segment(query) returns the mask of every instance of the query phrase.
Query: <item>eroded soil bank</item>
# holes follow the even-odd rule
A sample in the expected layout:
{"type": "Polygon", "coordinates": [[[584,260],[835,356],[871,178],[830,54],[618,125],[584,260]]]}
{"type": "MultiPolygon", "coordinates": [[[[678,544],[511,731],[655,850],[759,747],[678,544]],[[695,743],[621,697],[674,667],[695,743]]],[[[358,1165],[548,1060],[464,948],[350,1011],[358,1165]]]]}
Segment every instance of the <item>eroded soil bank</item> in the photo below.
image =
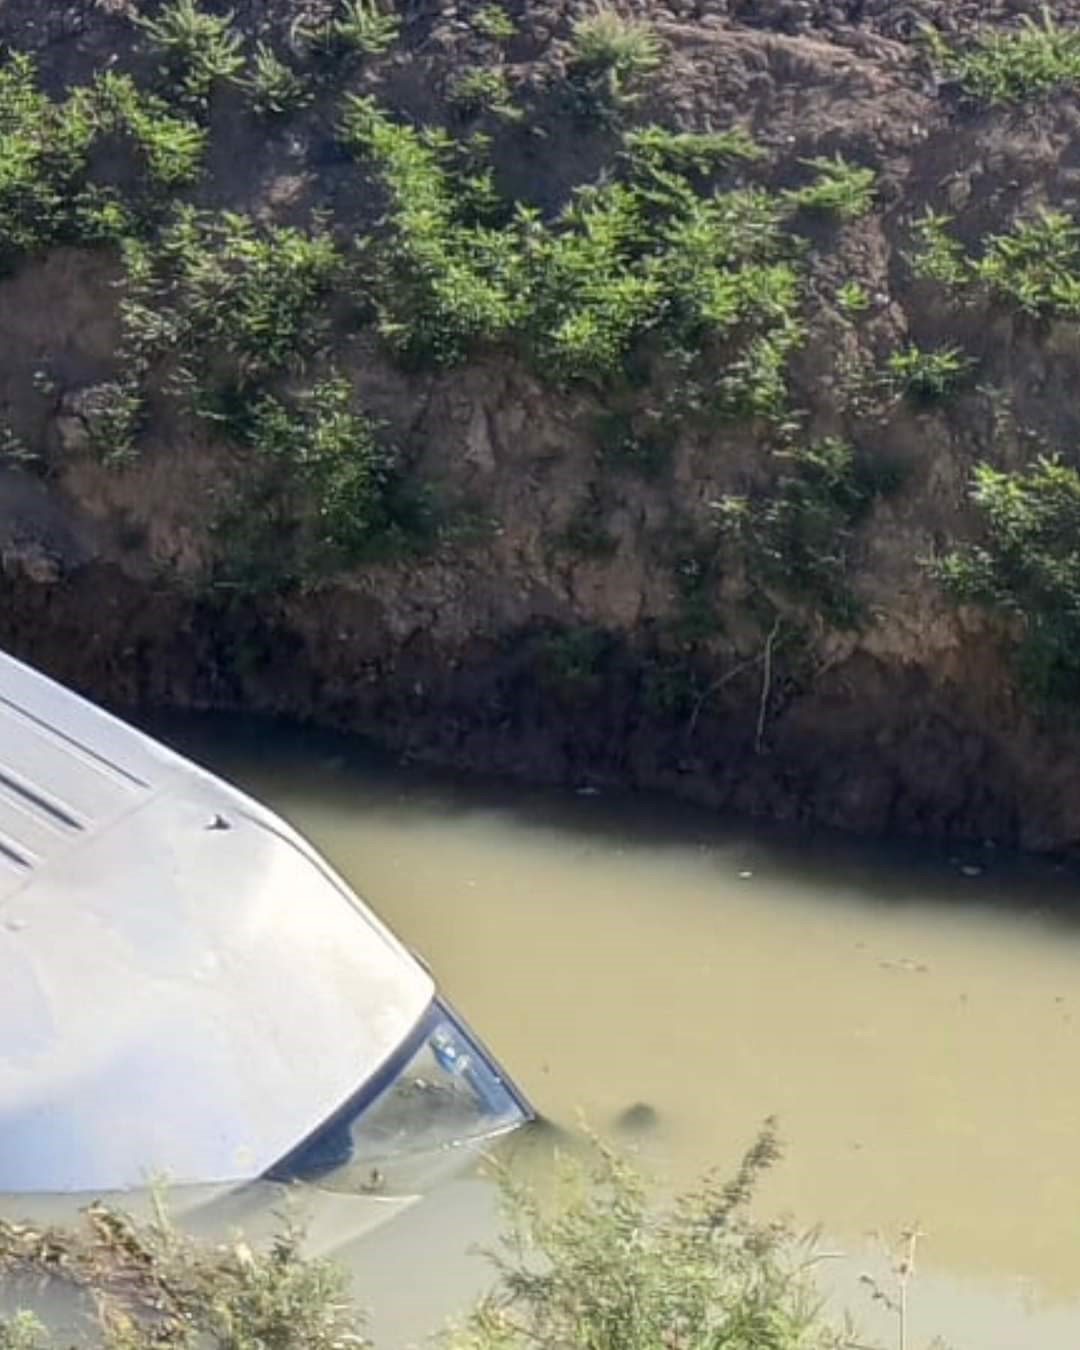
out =
{"type": "MultiPolygon", "coordinates": [[[[1020,601],[1069,608],[1010,554],[1015,589],[958,603],[932,566],[990,529],[970,496],[978,463],[1021,477],[1040,454],[1076,461],[1080,323],[1066,292],[1080,247],[1068,232],[1080,189],[1080,107],[1069,78],[1017,102],[978,98],[919,34],[927,22],[958,52],[975,40],[974,21],[1017,33],[1036,5],[702,0],[619,8],[650,27],[656,58],[619,82],[581,63],[581,25],[594,11],[577,0],[493,8],[468,1],[403,5],[384,49],[327,55],[310,36],[345,11],[314,0],[236,5],[231,24],[246,66],[187,96],[132,3],[50,5],[1,0],[0,38],[36,59],[38,88],[57,107],[108,68],[160,102],[152,134],[133,112],[109,113],[61,171],[37,148],[0,194],[0,408],[7,464],[0,473],[0,643],[108,703],[274,711],[369,735],[411,756],[548,782],[639,784],[762,816],[1070,850],[1080,842],[1080,736],[1062,688],[1075,674],[1055,629],[1054,700],[1033,696],[1017,657],[1041,616],[1020,601]],[[296,449],[334,377],[384,455],[346,504],[368,513],[362,549],[326,532],[343,499],[314,434],[303,455],[267,449],[275,408],[296,449]],[[246,326],[248,303],[288,272],[278,230],[332,241],[325,274],[246,326]],[[260,41],[304,83],[295,108],[259,115],[250,72],[260,41]],[[435,254],[420,254],[411,190],[392,175],[402,144],[434,185],[435,254]],[[197,166],[169,175],[146,147],[176,133],[171,115],[204,137],[197,166]],[[829,172],[822,159],[872,171],[868,199],[798,196],[829,172]],[[726,204],[769,235],[761,250],[714,242],[726,204]],[[736,130],[754,144],[666,140],[650,161],[634,135],[653,128],[697,138],[736,130]],[[442,127],[444,143],[407,138],[385,152],[380,117],[393,127],[442,127]],[[521,314],[512,293],[537,255],[550,262],[521,314]],[[186,243],[167,233],[184,203],[206,214],[186,243]],[[625,233],[602,254],[607,274],[585,252],[612,221],[625,233]],[[714,243],[680,255],[702,208],[714,243]],[[476,282],[488,316],[462,318],[464,289],[476,282]],[[249,239],[272,241],[248,292],[249,239]],[[449,296],[432,291],[432,256],[457,279],[449,296]],[[939,221],[937,266],[927,263],[926,211],[939,221]],[[1056,210],[1055,239],[1022,234],[1056,210]],[[266,336],[263,321],[287,328],[284,356],[266,336]],[[734,319],[715,319],[730,282],[734,319]],[[716,281],[706,306],[692,279],[716,281]],[[612,298],[624,273],[640,290],[612,298]],[[607,345],[583,346],[590,323],[607,345]]],[[[1057,516],[1038,543],[1068,573],[1072,545],[1057,516]]],[[[30,135],[12,97],[1,119],[15,147],[30,135]]],[[[1067,34],[1080,6],[1049,6],[1067,34]]]]}

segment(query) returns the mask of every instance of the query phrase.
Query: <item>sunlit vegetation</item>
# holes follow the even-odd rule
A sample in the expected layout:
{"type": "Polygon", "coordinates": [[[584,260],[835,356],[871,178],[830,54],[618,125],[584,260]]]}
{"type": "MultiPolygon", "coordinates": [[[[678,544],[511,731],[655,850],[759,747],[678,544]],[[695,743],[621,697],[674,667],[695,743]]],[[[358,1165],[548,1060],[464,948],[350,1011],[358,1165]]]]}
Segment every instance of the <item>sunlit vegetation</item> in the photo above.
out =
{"type": "Polygon", "coordinates": [[[976,540],[946,552],[931,564],[932,572],[951,595],[960,602],[982,605],[1002,616],[1012,630],[1019,673],[1027,689],[1042,706],[1074,704],[1080,695],[1080,476],[1075,467],[1055,458],[1043,457],[1021,472],[1008,472],[983,463],[975,469],[970,492],[981,528],[976,540]]]}
{"type": "Polygon", "coordinates": [[[1017,29],[978,31],[968,42],[954,47],[935,29],[926,27],[925,37],[934,61],[970,98],[991,104],[1005,105],[1029,102],[1080,83],[1080,33],[1075,28],[1057,24],[1047,8],[1038,20],[1024,14],[1017,29]]]}
{"type": "MultiPolygon", "coordinates": [[[[495,1287],[447,1337],[451,1350],[562,1350],[569,1346],[651,1350],[674,1343],[684,1350],[849,1350],[862,1344],[850,1322],[829,1316],[816,1282],[815,1242],[783,1223],[754,1218],[752,1209],[756,1185],[780,1155],[774,1130],[768,1124],[730,1178],[708,1173],[697,1188],[665,1204],[626,1159],[597,1145],[590,1161],[562,1160],[555,1198],[543,1200],[508,1174],[502,1180],[510,1219],[502,1243],[492,1255],[495,1287]]],[[[163,1220],[142,1224],[102,1205],[91,1205],[78,1228],[39,1230],[28,1224],[0,1223],[0,1266],[8,1276],[40,1282],[59,1280],[87,1294],[87,1340],[118,1350],[188,1350],[197,1344],[215,1350],[340,1350],[367,1345],[363,1317],[348,1295],[344,1272],[329,1262],[304,1256],[302,1234],[287,1230],[267,1246],[249,1245],[240,1234],[215,1246],[188,1240],[163,1220]]],[[[0,1322],[2,1350],[50,1350],[54,1343],[41,1321],[24,1312],[0,1322]]],[[[587,633],[568,658],[571,678],[589,678],[604,637],[587,633]]],[[[896,1278],[903,1292],[879,1291],[898,1322],[898,1344],[906,1344],[905,1308],[909,1271],[900,1264],[896,1278]]]]}

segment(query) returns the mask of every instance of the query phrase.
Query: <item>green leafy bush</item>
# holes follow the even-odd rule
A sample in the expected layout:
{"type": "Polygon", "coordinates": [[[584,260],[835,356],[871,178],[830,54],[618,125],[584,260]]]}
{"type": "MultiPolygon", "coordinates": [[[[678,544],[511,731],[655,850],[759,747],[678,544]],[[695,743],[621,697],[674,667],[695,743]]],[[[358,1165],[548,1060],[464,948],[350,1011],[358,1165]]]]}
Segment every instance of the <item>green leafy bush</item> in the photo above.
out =
{"type": "Polygon", "coordinates": [[[918,247],[911,260],[915,273],[959,291],[979,286],[992,297],[1033,316],[1080,317],[1080,228],[1071,214],[1045,208],[1014,222],[1009,230],[989,235],[983,242],[981,257],[970,257],[947,231],[948,217],[928,211],[914,224],[918,247]]]}
{"type": "Polygon", "coordinates": [[[117,238],[140,229],[169,193],[199,176],[207,133],[190,119],[175,115],[161,99],[138,88],[129,77],[112,72],[101,72],[89,86],[75,87],[63,101],[53,101],[39,89],[34,62],[18,53],[0,68],[0,257],[9,264],[18,253],[38,250],[58,242],[95,242],[117,238]],[[117,164],[116,153],[130,156],[136,181],[127,186],[94,179],[108,162],[117,164]]]}
{"type": "Polygon", "coordinates": [[[798,445],[777,455],[784,467],[769,491],[756,499],[730,498],[724,503],[723,527],[746,548],[751,575],[767,587],[774,587],[813,605],[829,622],[842,627],[854,626],[858,612],[848,584],[849,556],[853,527],[868,505],[874,492],[856,462],[851,446],[834,437],[807,445],[798,445]]]}
{"type": "Polygon", "coordinates": [[[815,182],[791,191],[788,196],[796,207],[810,213],[834,216],[842,220],[851,220],[867,214],[872,208],[874,202],[876,175],[872,169],[852,164],[838,154],[834,158],[818,157],[805,161],[806,166],[816,171],[815,182]]]}
{"type": "Polygon", "coordinates": [[[155,244],[127,241],[124,251],[129,290],[122,305],[129,349],[142,353],[144,359],[169,354],[178,359],[183,373],[198,384],[198,372],[214,352],[231,356],[240,379],[252,382],[300,361],[316,345],[321,333],[322,303],[340,274],[343,259],[331,236],[320,226],[309,232],[282,226],[261,227],[248,217],[227,211],[216,216],[180,205],[155,244]]]}
{"type": "Polygon", "coordinates": [[[866,289],[859,281],[850,280],[841,284],[837,289],[835,299],[838,307],[844,314],[853,315],[865,312],[870,306],[870,297],[866,289]]]}
{"type": "Polygon", "coordinates": [[[504,340],[520,321],[527,305],[527,288],[515,231],[481,227],[462,218],[470,203],[457,187],[447,163],[453,150],[447,137],[422,133],[389,119],[370,98],[351,96],[346,105],[342,134],[349,146],[374,160],[391,200],[389,230],[376,257],[376,305],[380,332],[392,347],[409,360],[449,364],[464,357],[475,344],[504,340]]]}
{"type": "Polygon", "coordinates": [[[379,440],[371,420],[354,408],[352,389],[344,378],[331,377],[314,386],[302,401],[290,406],[268,395],[259,400],[252,412],[249,441],[259,455],[283,467],[312,503],[312,512],[306,523],[306,548],[317,558],[333,563],[350,562],[368,556],[375,543],[382,543],[394,524],[387,500],[395,469],[395,454],[379,440]]]}
{"type": "Polygon", "coordinates": [[[652,26],[642,21],[624,18],[611,8],[599,7],[594,14],[577,20],[572,31],[568,71],[581,113],[603,116],[631,105],[638,97],[642,83],[657,70],[662,60],[662,46],[652,26]]]}
{"type": "MultiPolygon", "coordinates": [[[[191,1241],[163,1221],[142,1225],[116,1211],[95,1203],[83,1211],[80,1229],[36,1229],[32,1225],[0,1222],[0,1256],[5,1272],[30,1281],[47,1282],[60,1276],[71,1286],[91,1293],[95,1319],[87,1325],[87,1344],[103,1344],[115,1350],[186,1350],[196,1344],[212,1350],[271,1347],[281,1350],[338,1350],[363,1347],[362,1319],[347,1295],[345,1271],[330,1262],[303,1256],[300,1232],[286,1228],[267,1248],[250,1246],[240,1238],[220,1245],[191,1241]]],[[[36,1319],[25,1313],[0,1321],[0,1346],[5,1350],[43,1350],[57,1344],[36,1319]]]]}
{"type": "Polygon", "coordinates": [[[563,1166],[556,1204],[546,1206],[531,1191],[507,1180],[513,1226],[501,1249],[493,1255],[499,1283],[451,1343],[451,1350],[561,1350],[567,1347],[593,1347],[597,1350],[649,1350],[676,1345],[682,1350],[836,1350],[846,1341],[844,1330],[828,1325],[812,1276],[811,1245],[781,1224],[756,1222],[747,1211],[758,1180],[780,1153],[771,1126],[764,1131],[729,1181],[709,1175],[699,1188],[658,1209],[643,1180],[621,1157],[601,1148],[591,1170],[570,1161],[563,1166]]]}
{"type": "Polygon", "coordinates": [[[950,346],[929,350],[912,344],[890,354],[887,363],[889,373],[894,383],[916,402],[930,404],[942,401],[953,393],[970,370],[972,363],[956,346],[950,346]]]}
{"type": "Polygon", "coordinates": [[[913,231],[917,246],[909,260],[916,276],[953,288],[963,286],[968,278],[968,264],[962,245],[947,231],[952,218],[929,208],[914,222],[913,231]]]}
{"type": "Polygon", "coordinates": [[[115,466],[129,463],[137,454],[137,439],[143,423],[145,410],[140,384],[136,372],[94,386],[83,400],[79,415],[86,430],[88,448],[106,464],[115,466]]]}
{"type": "Polygon", "coordinates": [[[670,169],[681,174],[693,172],[705,173],[721,165],[732,162],[754,162],[763,158],[765,153],[745,129],[736,127],[724,132],[677,132],[657,124],[651,124],[625,133],[622,141],[632,169],[670,169]]]}
{"type": "Polygon", "coordinates": [[[312,101],[313,93],[308,81],[284,61],[266,43],[260,42],[256,47],[250,73],[245,82],[255,110],[262,117],[281,117],[307,106],[312,101]]]}
{"type": "Polygon", "coordinates": [[[499,4],[484,4],[471,15],[470,22],[474,29],[491,40],[501,42],[510,40],[518,31],[514,22],[499,4]]]}
{"type": "Polygon", "coordinates": [[[164,72],[171,88],[176,88],[184,99],[200,105],[205,104],[216,84],[236,77],[242,70],[241,36],[231,27],[233,14],[215,15],[201,9],[197,0],[168,0],[154,18],[138,17],[134,19],[165,59],[164,72]]]}
{"type": "Polygon", "coordinates": [[[1018,668],[1026,690],[1040,703],[1074,703],[1080,695],[1080,472],[1056,458],[1042,457],[1024,472],[1010,473],[981,463],[974,472],[971,495],[983,525],[982,540],[953,550],[931,563],[932,573],[951,595],[961,602],[982,604],[1019,624],[1017,647],[1018,668]]]}
{"type": "Polygon", "coordinates": [[[341,0],[338,15],[308,33],[310,43],[329,56],[344,56],[355,53],[368,56],[383,55],[396,41],[400,31],[401,21],[397,14],[384,12],[378,0],[341,0]]]}
{"type": "Polygon", "coordinates": [[[1043,210],[1029,218],[1016,222],[1010,231],[990,236],[985,242],[982,256],[969,264],[970,275],[996,296],[1031,314],[1056,313],[1074,317],[1080,314],[1080,229],[1072,217],[1060,211],[1043,210]]]}
{"type": "Polygon", "coordinates": [[[84,185],[89,155],[95,135],[95,123],[84,100],[55,103],[38,89],[35,65],[30,57],[16,52],[0,69],[0,256],[8,266],[14,256],[71,236],[75,225],[75,206],[84,185]]]}
{"type": "Polygon", "coordinates": [[[1080,84],[1080,33],[1077,29],[1058,25],[1045,7],[1040,22],[1024,16],[1019,27],[1012,31],[988,30],[978,34],[967,47],[953,49],[936,29],[926,28],[925,33],[933,57],[948,76],[959,82],[964,92],[972,98],[992,104],[1017,104],[1045,97],[1065,87],[1080,84]]]}
{"type": "Polygon", "coordinates": [[[483,113],[488,113],[506,122],[516,122],[521,120],[523,113],[514,103],[504,68],[497,66],[487,67],[470,67],[460,72],[450,85],[449,98],[454,107],[464,116],[473,116],[483,113]]]}
{"type": "Polygon", "coordinates": [[[374,288],[381,332],[407,358],[445,364],[460,359],[481,344],[517,344],[542,373],[559,382],[586,381],[600,386],[619,376],[632,349],[651,333],[679,362],[720,365],[724,373],[713,389],[734,414],[775,415],[786,400],[786,358],[802,337],[798,243],[785,228],[789,204],[761,189],[737,188],[704,195],[688,179],[658,161],[670,152],[686,163],[728,154],[730,142],[652,136],[632,144],[628,177],[579,187],[558,215],[547,221],[533,207],[497,202],[488,172],[463,176],[448,137],[395,123],[369,98],[350,98],[342,131],[347,144],[373,161],[391,199],[386,232],[373,248],[374,288]]]}
{"type": "Polygon", "coordinates": [[[190,118],[176,115],[162,99],[138,88],[130,77],[108,71],[99,74],[89,88],[74,91],[72,98],[92,121],[97,135],[126,137],[141,157],[147,178],[156,188],[173,189],[193,182],[200,174],[207,141],[207,131],[190,118]]]}

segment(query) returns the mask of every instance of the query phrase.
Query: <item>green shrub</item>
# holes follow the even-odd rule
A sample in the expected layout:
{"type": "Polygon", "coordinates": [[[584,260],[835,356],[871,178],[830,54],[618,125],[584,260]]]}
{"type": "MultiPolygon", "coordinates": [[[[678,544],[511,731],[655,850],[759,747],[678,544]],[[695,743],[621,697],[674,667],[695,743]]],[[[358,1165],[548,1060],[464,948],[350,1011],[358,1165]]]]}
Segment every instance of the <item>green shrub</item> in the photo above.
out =
{"type": "Polygon", "coordinates": [[[322,303],[339,275],[343,259],[331,236],[320,226],[307,233],[289,226],[259,226],[247,216],[226,212],[214,216],[180,205],[154,247],[129,240],[124,248],[129,291],[122,305],[128,346],[147,357],[171,354],[180,359],[185,374],[198,384],[198,373],[214,352],[232,357],[239,377],[250,382],[297,363],[315,347],[322,331],[322,303]]]}
{"type": "Polygon", "coordinates": [[[313,93],[307,81],[282,59],[265,43],[259,42],[256,47],[250,74],[244,83],[256,112],[262,117],[283,117],[306,106],[312,101],[313,93]]]}
{"type": "Polygon", "coordinates": [[[657,321],[662,303],[663,283],[655,268],[640,260],[647,237],[639,198],[623,184],[613,183],[600,188],[580,189],[553,228],[536,236],[531,252],[532,302],[528,318],[530,345],[539,367],[556,381],[586,380],[601,383],[618,372],[631,343],[657,321]]]}
{"type": "Polygon", "coordinates": [[[736,127],[724,132],[691,133],[674,131],[659,125],[652,124],[624,133],[623,140],[626,155],[632,169],[670,169],[680,174],[694,172],[703,173],[730,162],[755,162],[764,157],[765,152],[744,129],[736,127]]]}
{"type": "Polygon", "coordinates": [[[1024,472],[1009,473],[981,463],[975,471],[970,492],[983,526],[982,540],[952,550],[930,564],[933,576],[960,602],[981,604],[1021,625],[1016,652],[1020,676],[1027,691],[1041,704],[1074,703],[1080,695],[1080,472],[1056,458],[1042,457],[1024,472]]]}
{"type": "Polygon", "coordinates": [[[1080,314],[1080,229],[1072,217],[1060,211],[1044,210],[1027,219],[1018,221],[1007,232],[990,236],[985,242],[982,257],[969,263],[970,276],[994,295],[1033,315],[1053,313],[1074,317],[1080,314]]]}
{"type": "Polygon", "coordinates": [[[129,374],[95,386],[83,400],[79,415],[86,429],[88,448],[107,465],[116,466],[130,462],[136,456],[138,436],[145,416],[144,400],[137,374],[129,374]]]}
{"type": "Polygon", "coordinates": [[[813,214],[831,215],[843,220],[852,220],[868,213],[873,207],[876,177],[874,170],[852,164],[838,154],[834,158],[818,157],[804,161],[806,166],[816,171],[817,177],[813,183],[791,191],[787,196],[797,208],[813,214]]]}
{"type": "Polygon", "coordinates": [[[424,134],[389,119],[370,98],[351,96],[347,102],[342,133],[347,144],[374,161],[391,199],[389,230],[375,257],[378,328],[385,339],[404,359],[446,365],[463,358],[475,345],[504,340],[520,321],[528,302],[517,238],[513,230],[497,230],[468,223],[461,216],[469,204],[446,165],[451,149],[448,138],[424,134]]]}
{"type": "Polygon", "coordinates": [[[75,219],[74,208],[84,183],[96,126],[83,100],[56,104],[38,89],[35,65],[30,57],[16,52],[0,69],[0,257],[6,266],[19,253],[36,250],[71,236],[75,219]]]}
{"type": "Polygon", "coordinates": [[[990,30],[977,34],[969,46],[953,50],[940,34],[928,27],[925,32],[932,56],[947,74],[958,82],[967,96],[987,103],[1005,105],[1033,101],[1080,82],[1080,30],[1056,24],[1049,10],[1044,8],[1040,23],[1024,15],[1019,28],[1012,31],[990,30]]]}
{"type": "Polygon", "coordinates": [[[171,189],[191,183],[200,175],[207,142],[207,131],[191,119],[174,114],[161,98],[139,89],[128,76],[108,71],[99,74],[90,88],[74,91],[73,102],[84,102],[86,115],[92,120],[97,134],[126,137],[141,158],[146,176],[156,188],[171,189]]]}
{"type": "Polygon", "coordinates": [[[835,299],[838,308],[845,314],[853,315],[865,312],[870,307],[871,299],[866,289],[859,281],[850,280],[841,284],[836,290],[835,299]]]}
{"type": "Polygon", "coordinates": [[[887,363],[888,372],[894,383],[916,402],[930,404],[942,401],[955,392],[958,386],[971,369],[972,363],[956,346],[950,346],[929,350],[913,344],[890,354],[887,363]]]}
{"type": "MultiPolygon", "coordinates": [[[[447,136],[394,123],[371,99],[352,97],[347,103],[342,133],[347,145],[372,160],[391,200],[384,236],[372,246],[373,283],[380,330],[395,349],[410,360],[449,364],[483,344],[517,344],[542,374],[560,383],[582,381],[602,386],[623,375],[628,356],[652,333],[677,363],[725,370],[727,402],[771,417],[786,400],[786,358],[802,337],[798,242],[783,228],[789,211],[784,201],[760,189],[735,189],[703,196],[689,180],[671,169],[581,186],[555,218],[547,221],[531,206],[498,202],[488,171],[463,174],[447,136]]],[[[677,140],[675,153],[696,162],[717,152],[715,143],[677,140]]],[[[668,145],[654,136],[638,154],[666,154],[668,145]]]]}
{"type": "Polygon", "coordinates": [[[217,83],[235,78],[244,67],[241,36],[231,27],[232,13],[220,16],[203,11],[196,0],[167,0],[155,18],[136,17],[135,21],[165,58],[164,72],[170,86],[178,89],[183,98],[200,105],[205,103],[217,83]]]}
{"type": "Polygon", "coordinates": [[[0,1350],[47,1350],[49,1343],[49,1335],[44,1325],[30,1312],[24,1310],[16,1313],[9,1320],[0,1320],[0,1350]]]}
{"type": "Polygon", "coordinates": [[[911,260],[915,273],[959,291],[980,286],[988,295],[1033,316],[1060,316],[1071,319],[1080,316],[1080,228],[1071,214],[1045,208],[1014,222],[1009,230],[987,236],[980,257],[967,256],[959,242],[947,233],[948,217],[928,211],[914,224],[918,246],[911,260]]]}
{"type": "Polygon", "coordinates": [[[470,67],[460,72],[454,79],[449,90],[450,103],[464,116],[475,116],[485,112],[507,122],[521,121],[524,112],[515,105],[505,72],[502,67],[470,67]]]}
{"type": "Polygon", "coordinates": [[[397,14],[384,12],[378,0],[340,0],[340,12],[308,35],[316,47],[331,56],[357,53],[368,56],[383,55],[396,41],[400,31],[401,21],[397,14]]]}
{"type": "Polygon", "coordinates": [[[731,499],[724,514],[726,527],[745,544],[753,578],[812,604],[829,622],[842,627],[854,626],[858,613],[847,581],[852,528],[868,505],[872,492],[857,465],[851,446],[834,437],[796,447],[779,454],[783,469],[768,493],[756,500],[731,499]]]}
{"type": "Polygon", "coordinates": [[[960,242],[947,232],[952,219],[927,207],[923,214],[914,222],[913,230],[917,246],[909,260],[916,276],[953,288],[964,286],[968,278],[967,260],[960,242]]]}
{"type": "MultiPolygon", "coordinates": [[[[103,1344],[116,1350],[188,1350],[195,1344],[211,1350],[252,1350],[258,1346],[279,1350],[342,1350],[343,1346],[363,1347],[362,1319],[348,1296],[344,1271],[328,1261],[303,1256],[300,1232],[287,1228],[267,1248],[252,1246],[239,1237],[222,1244],[196,1243],[162,1222],[142,1224],[97,1203],[83,1210],[79,1229],[36,1229],[31,1224],[0,1221],[0,1256],[5,1272],[28,1282],[46,1283],[58,1278],[90,1294],[94,1320],[87,1328],[86,1344],[103,1344]]],[[[57,1345],[34,1318],[20,1313],[10,1320],[0,1319],[0,1346],[5,1350],[40,1350],[57,1345]]]]}
{"type": "Polygon", "coordinates": [[[388,496],[395,470],[395,453],[380,442],[371,420],[353,407],[353,394],[347,380],[333,376],[314,386],[299,404],[287,405],[267,395],[253,408],[249,437],[250,446],[262,457],[285,468],[313,504],[306,526],[307,544],[314,557],[335,564],[360,560],[385,540],[393,525],[388,496]]]}
{"type": "Polygon", "coordinates": [[[484,4],[471,15],[470,23],[479,33],[494,41],[502,42],[510,40],[517,32],[516,24],[499,4],[484,4]]]}
{"type": "Polygon", "coordinates": [[[828,1325],[813,1281],[810,1245],[782,1224],[756,1222],[748,1211],[757,1181],[780,1155],[775,1135],[768,1126],[729,1181],[710,1174],[697,1189],[658,1209],[645,1183],[626,1161],[601,1148],[590,1171],[579,1163],[564,1163],[556,1204],[548,1207],[527,1189],[507,1180],[513,1228],[493,1258],[499,1283],[451,1344],[451,1350],[561,1350],[571,1346],[602,1350],[652,1350],[669,1345],[684,1350],[838,1350],[845,1342],[845,1330],[828,1325]]]}
{"type": "Polygon", "coordinates": [[[649,23],[622,17],[613,9],[600,6],[594,14],[576,21],[572,31],[568,70],[572,86],[577,93],[579,110],[586,114],[601,115],[624,108],[636,101],[640,86],[660,66],[663,47],[649,23]]]}
{"type": "Polygon", "coordinates": [[[100,73],[90,85],[74,88],[64,101],[54,102],[38,88],[35,65],[29,57],[16,54],[0,68],[0,260],[9,265],[16,255],[63,242],[94,242],[117,239],[141,228],[167,194],[198,177],[206,144],[206,132],[189,119],[174,115],[162,100],[139,89],[129,77],[112,72],[100,73]],[[126,150],[131,155],[136,176],[134,185],[124,187],[94,180],[116,157],[96,155],[101,149],[126,150]]]}

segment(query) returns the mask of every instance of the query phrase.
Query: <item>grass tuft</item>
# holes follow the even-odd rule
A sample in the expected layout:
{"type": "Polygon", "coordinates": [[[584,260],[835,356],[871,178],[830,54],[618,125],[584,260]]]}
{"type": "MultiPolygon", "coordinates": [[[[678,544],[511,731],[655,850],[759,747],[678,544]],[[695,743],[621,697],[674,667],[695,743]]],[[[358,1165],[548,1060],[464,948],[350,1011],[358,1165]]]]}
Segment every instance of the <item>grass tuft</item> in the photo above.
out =
{"type": "Polygon", "coordinates": [[[948,76],[956,81],[970,98],[993,105],[1014,105],[1042,99],[1063,89],[1080,84],[1080,30],[1057,24],[1048,8],[1044,8],[1039,21],[1025,15],[1019,27],[1012,31],[988,30],[978,34],[968,46],[955,49],[933,28],[924,29],[924,34],[933,59],[948,76]]]}

